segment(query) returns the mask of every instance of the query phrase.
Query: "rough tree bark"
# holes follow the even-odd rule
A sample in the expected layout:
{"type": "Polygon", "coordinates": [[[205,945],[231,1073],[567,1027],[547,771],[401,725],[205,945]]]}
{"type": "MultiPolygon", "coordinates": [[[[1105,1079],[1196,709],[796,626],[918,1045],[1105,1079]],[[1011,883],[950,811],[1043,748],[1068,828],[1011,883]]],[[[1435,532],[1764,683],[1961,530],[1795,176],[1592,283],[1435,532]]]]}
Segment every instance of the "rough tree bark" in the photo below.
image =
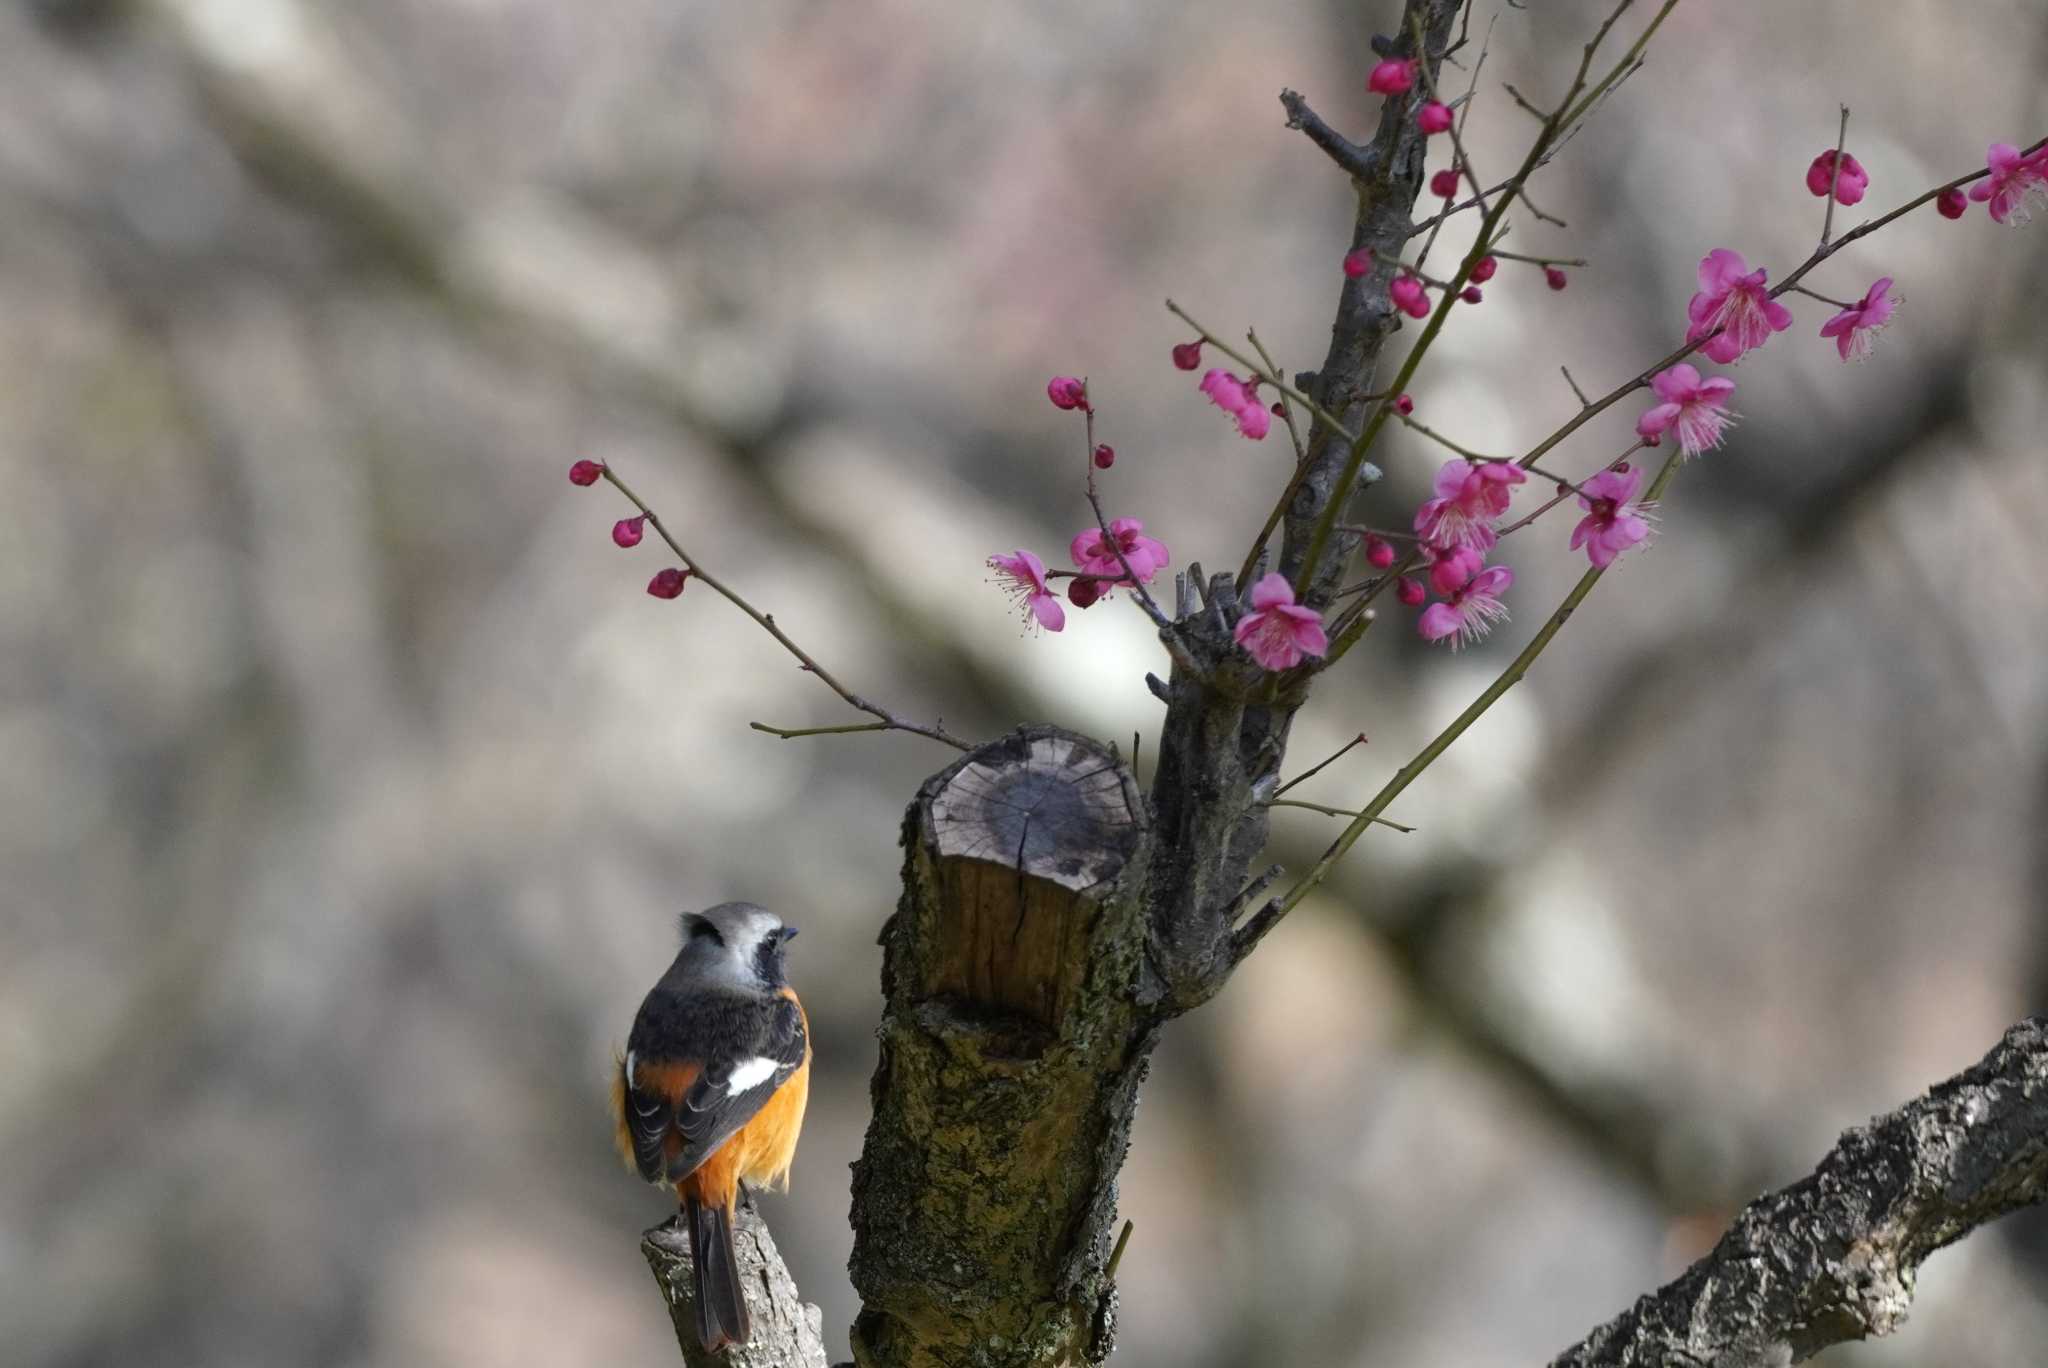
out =
{"type": "Polygon", "coordinates": [[[2048,1198],[2048,1017],[2021,1022],[1978,1064],[1896,1111],[1847,1132],[1810,1177],[1750,1203],[1710,1255],[1554,1360],[1551,1368],[1768,1368],[1804,1361],[1831,1344],[1889,1334],[1905,1320],[1919,1266],[1929,1255],[1990,1220],[2048,1198]]]}
{"type": "Polygon", "coordinates": [[[1043,1364],[1101,1360],[1108,1353],[1112,1316],[1104,1273],[1120,1168],[1154,1030],[1134,999],[1145,931],[1140,899],[1148,850],[1145,807],[1130,768],[1093,741],[1054,728],[1035,726],[970,755],[926,783],[906,818],[904,897],[883,933],[885,1002],[872,1122],[853,1182],[853,1281],[864,1305],[852,1334],[859,1365],[1043,1364]]]}
{"type": "Polygon", "coordinates": [[[691,1368],[827,1368],[820,1307],[804,1303],[760,1213],[750,1205],[741,1207],[734,1241],[751,1315],[751,1338],[748,1345],[721,1353],[706,1353],[698,1339],[692,1297],[692,1265],[688,1234],[674,1219],[643,1233],[642,1251],[662,1291],[685,1363],[691,1368]]]}

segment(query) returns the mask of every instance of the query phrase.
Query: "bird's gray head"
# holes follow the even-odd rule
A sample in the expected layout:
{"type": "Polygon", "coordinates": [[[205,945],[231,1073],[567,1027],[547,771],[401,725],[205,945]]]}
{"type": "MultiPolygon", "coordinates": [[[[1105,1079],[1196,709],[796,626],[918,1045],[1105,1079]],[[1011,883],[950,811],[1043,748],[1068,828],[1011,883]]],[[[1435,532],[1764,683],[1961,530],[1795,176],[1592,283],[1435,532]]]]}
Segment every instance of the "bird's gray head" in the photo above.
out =
{"type": "Polygon", "coordinates": [[[698,972],[744,986],[778,988],[786,982],[784,959],[786,943],[798,933],[764,908],[743,901],[718,904],[700,913],[684,912],[679,925],[685,942],[680,958],[698,972]]]}

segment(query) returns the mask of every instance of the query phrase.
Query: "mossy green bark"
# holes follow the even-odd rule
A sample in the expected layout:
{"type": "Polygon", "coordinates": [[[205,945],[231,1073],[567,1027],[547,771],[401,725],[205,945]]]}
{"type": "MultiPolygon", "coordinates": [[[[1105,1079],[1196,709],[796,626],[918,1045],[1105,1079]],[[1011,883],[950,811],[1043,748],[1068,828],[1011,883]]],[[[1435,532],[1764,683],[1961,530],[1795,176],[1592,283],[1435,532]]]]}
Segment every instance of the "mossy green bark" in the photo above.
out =
{"type": "Polygon", "coordinates": [[[1108,1353],[1111,1314],[1105,1276],[1120,1168],[1155,1029],[1135,999],[1146,934],[1141,895],[1148,839],[1142,801],[1128,768],[1096,742],[1042,726],[1017,732],[928,780],[906,818],[904,897],[883,934],[885,1007],[867,1147],[855,1170],[853,1280],[865,1306],[853,1330],[854,1357],[865,1368],[987,1368],[1096,1361],[1108,1353]]]}

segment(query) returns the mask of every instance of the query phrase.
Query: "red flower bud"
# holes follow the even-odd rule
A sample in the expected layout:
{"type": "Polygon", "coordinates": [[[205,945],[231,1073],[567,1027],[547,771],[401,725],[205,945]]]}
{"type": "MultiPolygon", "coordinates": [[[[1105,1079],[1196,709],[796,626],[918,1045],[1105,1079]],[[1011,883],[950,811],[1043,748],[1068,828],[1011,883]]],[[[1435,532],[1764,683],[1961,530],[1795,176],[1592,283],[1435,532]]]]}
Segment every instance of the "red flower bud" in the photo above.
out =
{"type": "Polygon", "coordinates": [[[1109,444],[1098,444],[1094,449],[1092,455],[1094,466],[1099,469],[1110,469],[1115,459],[1115,452],[1109,444]]]}
{"type": "Polygon", "coordinates": [[[682,594],[689,574],[689,570],[673,567],[661,569],[649,582],[646,590],[652,596],[664,599],[673,599],[682,594]]]}
{"type": "Polygon", "coordinates": [[[1426,590],[1420,581],[1412,577],[1405,576],[1397,580],[1395,588],[1396,595],[1399,602],[1408,607],[1419,607],[1426,599],[1426,590]]]}
{"type": "Polygon", "coordinates": [[[1415,406],[1411,396],[1406,393],[1400,393],[1394,400],[1394,407],[1397,413],[1404,417],[1411,415],[1415,406]]]}
{"type": "Polygon", "coordinates": [[[1047,385],[1048,396],[1055,407],[1065,410],[1087,407],[1087,394],[1084,382],[1078,378],[1067,376],[1056,376],[1047,385]]]}
{"type": "Polygon", "coordinates": [[[1076,607],[1084,609],[1090,607],[1101,597],[1101,582],[1093,579],[1075,578],[1069,582],[1068,598],[1076,607]]]}
{"type": "Polygon", "coordinates": [[[1201,342],[1198,340],[1175,345],[1172,349],[1173,364],[1179,369],[1190,371],[1197,369],[1201,363],[1201,342]]]}
{"type": "Polygon", "coordinates": [[[569,478],[572,484],[584,487],[592,486],[603,474],[606,468],[602,463],[585,459],[576,461],[569,469],[569,478]]]}
{"type": "Polygon", "coordinates": [[[1460,292],[1460,298],[1469,304],[1477,304],[1483,301],[1483,293],[1479,287],[1469,285],[1460,292]]]}
{"type": "Polygon", "coordinates": [[[1545,280],[1550,289],[1557,291],[1562,291],[1567,287],[1568,277],[1562,269],[1555,266],[1547,266],[1545,270],[1545,280]]]}
{"type": "Polygon", "coordinates": [[[612,538],[616,545],[622,548],[631,548],[638,545],[642,541],[646,514],[620,520],[612,528],[612,538]]]}
{"type": "Polygon", "coordinates": [[[1498,262],[1495,257],[1488,255],[1480,259],[1474,266],[1469,278],[1474,283],[1482,284],[1490,280],[1498,270],[1498,262]]]}
{"type": "Polygon", "coordinates": [[[1960,219],[1967,209],[1968,200],[1962,189],[1950,189],[1943,192],[1936,202],[1937,211],[1944,217],[1950,219],[1960,219]]]}
{"type": "Polygon", "coordinates": [[[1367,563],[1375,568],[1386,569],[1394,563],[1396,556],[1395,548],[1383,538],[1373,535],[1368,535],[1364,544],[1364,553],[1367,563]]]}

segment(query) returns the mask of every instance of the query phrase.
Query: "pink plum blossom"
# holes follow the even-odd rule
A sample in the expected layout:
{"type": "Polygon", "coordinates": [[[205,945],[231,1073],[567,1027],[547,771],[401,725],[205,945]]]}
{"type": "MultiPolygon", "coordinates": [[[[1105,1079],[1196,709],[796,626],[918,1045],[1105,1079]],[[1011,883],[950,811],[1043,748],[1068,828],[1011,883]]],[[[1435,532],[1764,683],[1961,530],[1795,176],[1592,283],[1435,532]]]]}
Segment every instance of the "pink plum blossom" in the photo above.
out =
{"type": "Polygon", "coordinates": [[[1306,656],[1322,657],[1329,647],[1320,612],[1296,603],[1293,589],[1285,575],[1275,572],[1266,574],[1251,589],[1252,611],[1244,615],[1235,626],[1235,640],[1264,668],[1272,672],[1292,668],[1306,656]]]}
{"type": "Polygon", "coordinates": [[[1727,249],[1715,249],[1702,259],[1698,271],[1700,290],[1689,302],[1687,341],[1695,342],[1714,334],[1700,349],[1707,358],[1722,364],[1731,363],[1748,351],[1764,344],[1772,333],[1785,330],[1793,323],[1790,311],[1769,296],[1766,285],[1767,272],[1762,268],[1750,273],[1741,254],[1727,249]]]}
{"type": "Polygon", "coordinates": [[[1388,59],[1377,63],[1369,75],[1368,90],[1372,93],[1391,96],[1403,94],[1412,88],[1415,80],[1418,63],[1413,59],[1388,59]]]}
{"type": "Polygon", "coordinates": [[[1503,565],[1478,570],[1449,592],[1445,599],[1426,608],[1418,620],[1418,632],[1429,641],[1450,640],[1454,650],[1487,634],[1494,622],[1506,618],[1509,613],[1499,597],[1514,581],[1513,571],[1503,565]]]}
{"type": "Polygon", "coordinates": [[[1048,396],[1054,406],[1063,410],[1085,409],[1089,406],[1085,382],[1078,378],[1069,376],[1055,376],[1049,382],[1047,388],[1048,396]]]}
{"type": "Polygon", "coordinates": [[[1105,597],[1112,584],[1128,579],[1117,551],[1141,583],[1150,583],[1160,569],[1170,563],[1169,549],[1155,539],[1142,535],[1143,522],[1133,518],[1120,518],[1109,523],[1114,545],[1105,539],[1100,527],[1085,529],[1074,537],[1070,545],[1070,557],[1083,574],[1113,576],[1114,580],[1098,581],[1105,597]]]}
{"type": "Polygon", "coordinates": [[[1270,428],[1270,415],[1256,397],[1254,382],[1240,379],[1223,369],[1213,369],[1206,373],[1198,388],[1220,408],[1234,417],[1242,435],[1251,440],[1263,440],[1270,428]]]}
{"type": "Polygon", "coordinates": [[[1991,145],[1987,154],[1988,177],[1973,184],[1968,193],[1969,200],[1989,203],[1989,212],[1994,221],[2013,227],[2025,226],[2036,212],[2048,205],[2048,146],[2024,156],[2014,145],[2000,143],[1991,145]]]}
{"type": "Polygon", "coordinates": [[[1891,321],[1900,303],[1899,298],[1891,293],[1892,278],[1887,277],[1876,280],[1859,303],[1834,315],[1821,326],[1820,337],[1835,338],[1842,361],[1861,360],[1868,356],[1876,337],[1891,321]]]}
{"type": "Polygon", "coordinates": [[[1829,193],[1832,180],[1836,201],[1845,206],[1853,206],[1863,199],[1869,183],[1869,176],[1854,156],[1845,152],[1840,155],[1840,172],[1835,171],[1837,153],[1831,149],[1818,155],[1810,165],[1806,177],[1806,185],[1813,196],[1825,198],[1829,193]]]}
{"type": "Polygon", "coordinates": [[[1485,556],[1481,551],[1467,547],[1457,547],[1438,551],[1429,573],[1429,584],[1437,593],[1448,595],[1462,587],[1484,568],[1485,556]]]}
{"type": "Polygon", "coordinates": [[[1417,125],[1426,136],[1448,131],[1454,123],[1454,116],[1452,110],[1442,102],[1432,100],[1422,105],[1417,114],[1417,125]]]}
{"type": "Polygon", "coordinates": [[[1048,631],[1059,632],[1065,625],[1065,610],[1047,584],[1045,564],[1034,553],[1021,549],[1010,556],[998,555],[990,557],[987,563],[997,572],[997,581],[1023,609],[1027,623],[1034,621],[1048,631]]]}
{"type": "Polygon", "coordinates": [[[1725,429],[1737,416],[1724,407],[1735,386],[1733,381],[1719,376],[1702,380],[1696,368],[1681,362],[1653,377],[1651,387],[1661,402],[1644,413],[1637,422],[1637,431],[1647,444],[1656,445],[1664,433],[1675,427],[1684,453],[1688,458],[1721,445],[1725,429]]]}
{"type": "Polygon", "coordinates": [[[1439,469],[1434,481],[1434,496],[1419,507],[1413,522],[1415,532],[1427,543],[1440,549],[1465,548],[1485,552],[1498,540],[1491,524],[1509,508],[1513,486],[1526,482],[1526,472],[1511,462],[1470,462],[1455,458],[1439,469]]]}
{"type": "Polygon", "coordinates": [[[681,595],[684,590],[690,572],[686,569],[667,567],[656,573],[651,579],[647,587],[647,593],[657,598],[674,599],[681,595]]]}
{"type": "Polygon", "coordinates": [[[1649,528],[1640,505],[1629,507],[1636,497],[1643,473],[1637,467],[1614,470],[1604,470],[1584,483],[1578,502],[1587,512],[1575,528],[1570,545],[1575,551],[1583,546],[1593,567],[1605,569],[1623,552],[1647,540],[1649,528]]]}
{"type": "Polygon", "coordinates": [[[1403,274],[1391,281],[1389,289],[1390,297],[1395,306],[1414,318],[1426,318],[1431,310],[1426,289],[1422,282],[1413,275],[1403,274]]]}

